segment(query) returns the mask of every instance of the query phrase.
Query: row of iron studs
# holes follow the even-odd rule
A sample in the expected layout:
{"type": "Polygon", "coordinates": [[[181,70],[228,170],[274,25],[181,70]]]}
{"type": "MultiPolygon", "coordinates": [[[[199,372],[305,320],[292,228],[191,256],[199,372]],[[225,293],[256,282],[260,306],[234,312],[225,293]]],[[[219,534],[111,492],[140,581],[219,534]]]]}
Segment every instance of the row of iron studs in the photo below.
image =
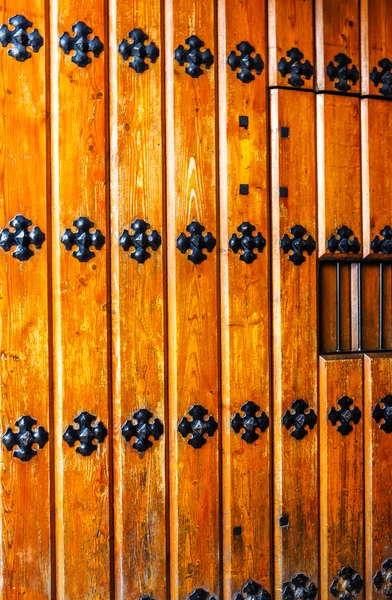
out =
{"type": "MultiPolygon", "coordinates": [[[[32,446],[37,445],[42,449],[48,441],[48,433],[43,426],[33,429],[38,422],[30,416],[23,416],[14,423],[20,429],[15,434],[9,426],[1,439],[9,452],[15,447],[19,448],[13,452],[13,456],[26,463],[38,453],[32,446]]],[[[104,424],[86,410],[74,418],[77,427],[69,425],[63,435],[63,439],[71,447],[80,442],[75,451],[83,456],[90,456],[97,448],[97,444],[103,443],[108,433],[104,424]]],[[[157,417],[152,421],[153,415],[148,409],[142,408],[133,414],[132,420],[127,420],[122,427],[122,435],[128,443],[135,437],[132,447],[142,455],[154,445],[150,438],[157,440],[163,435],[164,429],[163,423],[157,417]]],[[[218,424],[213,416],[208,414],[208,410],[201,405],[195,404],[189,409],[188,414],[191,418],[183,417],[178,426],[178,431],[184,439],[188,438],[188,444],[195,449],[201,449],[207,441],[205,436],[213,437],[218,428],[218,424]]],[[[235,413],[231,421],[232,430],[238,434],[243,430],[240,437],[248,444],[254,443],[259,437],[259,432],[264,433],[269,425],[269,418],[264,411],[260,411],[260,407],[252,401],[248,401],[240,407],[243,414],[235,413]]],[[[308,435],[308,430],[312,430],[317,422],[317,416],[304,399],[297,399],[292,403],[291,408],[284,413],[282,423],[287,430],[291,430],[290,435],[300,441],[308,435]]],[[[336,401],[340,408],[331,407],[328,413],[328,418],[333,427],[338,424],[337,431],[344,436],[349,435],[353,430],[353,424],[358,424],[362,416],[360,409],[353,405],[353,400],[344,394],[336,401]]],[[[372,416],[377,423],[384,422],[378,427],[388,434],[392,432],[392,395],[386,395],[377,402],[372,412],[372,416]]]]}
{"type": "MultiPolygon", "coordinates": [[[[37,53],[45,41],[36,28],[30,34],[26,31],[34,25],[22,15],[17,15],[9,19],[9,24],[15,28],[11,31],[4,23],[0,29],[0,42],[4,48],[10,44],[12,48],[8,50],[9,55],[21,62],[31,57],[28,47],[37,53]]],[[[59,38],[59,44],[66,55],[73,51],[72,61],[78,66],[83,68],[92,62],[89,52],[97,59],[105,47],[98,37],[88,38],[93,32],[91,28],[80,20],[71,27],[75,37],[66,32],[59,38]]],[[[131,43],[124,38],[117,49],[124,60],[138,73],[142,73],[150,67],[145,60],[155,63],[159,56],[159,50],[154,42],[146,43],[150,37],[142,30],[137,28],[128,33],[131,43]]],[[[196,79],[204,73],[202,66],[209,70],[215,60],[209,49],[201,50],[206,45],[198,36],[193,35],[185,40],[186,49],[181,43],[174,52],[174,58],[181,67],[187,62],[186,73],[196,79]]],[[[232,50],[226,60],[232,71],[237,71],[237,79],[246,84],[254,80],[256,75],[260,75],[264,68],[264,62],[253,46],[248,41],[242,41],[236,47],[239,54],[232,50]]],[[[304,79],[310,80],[314,73],[314,69],[309,60],[303,61],[304,55],[298,48],[292,48],[285,53],[289,60],[282,56],[277,66],[278,71],[283,78],[289,76],[288,83],[294,88],[301,88],[304,84],[304,79]]],[[[330,81],[335,81],[334,87],[340,92],[351,92],[349,81],[353,87],[357,85],[360,75],[356,65],[351,66],[352,60],[345,54],[339,52],[325,69],[330,81]]],[[[375,66],[370,74],[370,79],[376,88],[381,85],[378,92],[387,98],[392,98],[392,63],[387,57],[378,62],[379,70],[375,66]]]]}
{"type": "MultiPolygon", "coordinates": [[[[363,578],[351,566],[346,565],[339,571],[337,576],[332,582],[330,588],[331,595],[339,600],[354,600],[363,588],[363,578]]],[[[303,573],[299,573],[289,581],[283,583],[282,588],[282,600],[294,600],[300,598],[306,600],[315,600],[318,592],[317,588],[313,582],[303,573]]],[[[375,588],[388,598],[392,597],[392,559],[390,558],[382,563],[382,569],[375,574],[373,581],[375,588]]],[[[250,579],[243,586],[241,592],[234,595],[233,600],[271,600],[271,596],[269,592],[262,587],[260,583],[250,579]]],[[[205,590],[199,587],[189,595],[186,600],[217,600],[215,596],[210,594],[205,590]]],[[[137,600],[155,600],[152,595],[143,595],[137,600]]]]}
{"type": "MultiPolygon", "coordinates": [[[[32,222],[22,215],[18,215],[9,222],[15,231],[11,232],[7,227],[0,232],[0,247],[7,252],[15,245],[12,256],[21,261],[28,261],[34,254],[30,248],[31,244],[37,249],[41,248],[46,236],[37,225],[29,232],[32,222]]],[[[81,262],[87,262],[96,255],[89,247],[100,250],[105,243],[105,238],[100,229],[90,232],[95,224],[86,217],[80,217],[72,223],[76,228],[76,233],[67,228],[60,239],[68,252],[76,245],[77,250],[73,251],[73,256],[81,262]]],[[[150,224],[141,219],[136,219],[130,226],[133,231],[131,235],[126,228],[119,238],[119,245],[127,252],[133,247],[134,251],[129,255],[141,265],[152,255],[147,250],[157,251],[161,244],[161,235],[154,229],[149,235],[150,224]]],[[[177,239],[177,247],[183,255],[190,251],[187,258],[195,264],[201,264],[208,257],[203,251],[212,252],[216,244],[216,240],[210,232],[203,234],[205,227],[195,220],[186,227],[189,237],[182,232],[177,239]]],[[[237,229],[241,235],[233,234],[229,241],[229,248],[236,254],[241,251],[240,260],[248,264],[257,259],[257,252],[262,253],[267,242],[260,232],[253,236],[256,227],[248,222],[243,222],[237,229]]],[[[295,225],[291,230],[292,237],[285,233],[279,244],[285,254],[289,254],[289,260],[299,267],[305,261],[304,252],[311,256],[317,246],[312,236],[300,225],[295,225]]],[[[360,250],[360,243],[347,226],[343,225],[327,241],[327,249],[332,253],[338,252],[358,254],[360,250]]],[[[370,245],[374,253],[392,254],[392,227],[386,226],[379,232],[384,239],[376,236],[370,245]]]]}

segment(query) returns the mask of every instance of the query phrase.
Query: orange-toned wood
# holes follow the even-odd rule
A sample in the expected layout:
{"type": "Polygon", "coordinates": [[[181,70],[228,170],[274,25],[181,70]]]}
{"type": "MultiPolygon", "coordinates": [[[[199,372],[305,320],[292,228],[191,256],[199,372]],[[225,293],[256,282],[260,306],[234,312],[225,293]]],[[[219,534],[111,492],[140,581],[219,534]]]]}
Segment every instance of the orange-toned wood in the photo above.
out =
{"type": "Polygon", "coordinates": [[[164,404],[164,285],[162,244],[156,251],[146,249],[150,257],[140,264],[134,257],[135,247],[126,252],[119,245],[119,237],[125,229],[131,236],[134,232],[130,226],[137,218],[150,224],[148,235],[155,229],[162,238],[164,197],[163,193],[162,136],[162,72],[163,68],[160,2],[146,2],[133,3],[115,2],[110,3],[110,31],[111,145],[112,269],[113,385],[114,485],[116,501],[114,507],[116,598],[138,598],[144,593],[160,599],[168,597],[166,585],[165,459],[165,435],[156,441],[149,437],[152,447],[140,453],[134,448],[136,437],[126,442],[121,429],[129,419],[134,426],[138,423],[133,417],[138,410],[147,409],[152,414],[151,423],[158,418],[167,431],[164,404]],[[155,43],[161,54],[154,64],[147,59],[145,73],[138,73],[122,57],[118,51],[118,43],[125,38],[130,45],[133,41],[127,34],[136,28],[142,29],[149,38],[144,45],[155,43]]]}
{"type": "Polygon", "coordinates": [[[363,536],[364,527],[363,484],[363,361],[360,355],[342,356],[336,357],[320,357],[319,429],[320,433],[320,596],[326,599],[332,590],[342,594],[353,585],[358,599],[363,599],[363,579],[364,575],[363,536]],[[350,566],[355,573],[350,573],[341,570],[350,566]],[[351,411],[349,417],[343,411],[351,411]]]}
{"type": "Polygon", "coordinates": [[[50,227],[47,217],[47,208],[50,204],[50,192],[48,188],[46,115],[47,111],[47,90],[46,67],[48,39],[46,6],[43,0],[2,2],[0,20],[11,31],[15,28],[8,21],[18,13],[34,24],[26,30],[30,33],[36,28],[45,41],[37,53],[28,47],[31,56],[21,63],[7,53],[14,48],[11,44],[0,50],[0,66],[1,70],[0,95],[1,114],[0,125],[1,146],[0,155],[0,227],[15,231],[9,223],[18,213],[31,220],[30,232],[37,225],[47,237],[40,250],[30,245],[34,255],[22,262],[12,256],[15,246],[8,252],[0,251],[0,285],[1,435],[10,427],[16,434],[19,430],[14,423],[23,416],[33,417],[38,423],[32,428],[43,427],[48,432],[50,441],[41,449],[33,445],[38,454],[25,463],[13,454],[21,449],[16,444],[10,452],[1,442],[1,523],[2,539],[0,559],[0,597],[6,600],[21,598],[39,600],[51,598],[51,500],[50,481],[51,445],[54,435],[51,425],[49,402],[48,262],[47,258],[50,241],[50,227]]]}
{"type": "Polygon", "coordinates": [[[371,246],[372,242],[377,236],[381,242],[385,239],[381,233],[385,226],[392,227],[392,204],[390,199],[392,192],[392,180],[388,166],[392,159],[392,116],[391,105],[387,102],[380,101],[373,99],[363,99],[361,103],[362,133],[362,183],[363,205],[363,244],[364,256],[373,255],[378,258],[389,257],[381,251],[374,253],[371,246]]]}
{"type": "Polygon", "coordinates": [[[391,534],[392,528],[392,501],[388,473],[390,473],[390,435],[388,426],[390,419],[385,419],[382,415],[384,410],[389,408],[392,391],[392,359],[391,354],[369,354],[364,357],[364,387],[365,475],[365,503],[366,519],[365,542],[366,546],[365,563],[366,599],[380,599],[386,596],[385,589],[389,590],[390,586],[383,576],[390,566],[383,567],[383,563],[391,558],[392,552],[391,534]],[[382,572],[376,579],[377,587],[374,586],[373,578],[378,572],[382,572]]]}
{"type": "Polygon", "coordinates": [[[337,264],[331,261],[325,261],[320,266],[319,270],[320,292],[319,303],[320,347],[320,353],[338,351],[346,351],[352,349],[352,318],[353,314],[352,305],[352,265],[340,263],[340,275],[337,271],[337,264]],[[337,308],[338,299],[337,296],[337,280],[338,276],[340,280],[340,325],[338,333],[337,308]]]}
{"type": "Polygon", "coordinates": [[[360,5],[360,13],[361,25],[360,29],[361,37],[361,52],[362,94],[365,95],[371,94],[381,98],[384,96],[379,92],[381,84],[376,85],[370,80],[369,75],[375,67],[381,74],[381,69],[378,63],[385,58],[392,60],[392,40],[390,35],[390,31],[392,26],[392,16],[389,0],[378,0],[375,2],[372,0],[361,0],[360,5]]]}
{"type": "Polygon", "coordinates": [[[384,348],[392,348],[392,311],[389,309],[392,305],[392,264],[384,264],[383,273],[383,295],[384,299],[383,320],[383,336],[384,348]]]}
{"type": "Polygon", "coordinates": [[[347,64],[349,70],[355,68],[359,73],[360,67],[359,34],[359,0],[315,0],[316,51],[317,77],[317,89],[322,90],[329,90],[337,92],[360,93],[360,81],[353,71],[354,79],[347,82],[351,89],[340,89],[335,87],[339,82],[337,77],[331,80],[327,73],[327,68],[331,61],[335,68],[345,64],[334,60],[340,54],[345,54],[352,62],[347,64]]]}
{"type": "Polygon", "coordinates": [[[374,350],[379,349],[380,332],[379,329],[380,322],[379,322],[380,276],[380,268],[378,264],[364,264],[361,269],[362,285],[361,311],[362,315],[362,348],[374,350]]]}
{"type": "Polygon", "coordinates": [[[216,219],[216,124],[214,112],[216,93],[214,64],[196,79],[186,73],[187,63],[181,66],[173,58],[173,52],[181,44],[187,49],[186,39],[193,35],[198,36],[216,59],[214,5],[213,0],[191,0],[185,4],[179,0],[167,0],[165,4],[166,32],[167,203],[168,294],[169,396],[170,426],[170,520],[171,598],[175,600],[184,598],[197,587],[219,596],[219,432],[215,432],[199,450],[194,448],[178,433],[178,424],[185,417],[190,421],[189,411],[193,405],[202,405],[215,420],[219,422],[218,355],[218,329],[217,248],[213,249],[199,266],[188,260],[189,252],[182,254],[176,247],[176,241],[181,232],[189,236],[186,227],[195,220],[216,238],[218,233],[216,219]]]}
{"type": "Polygon", "coordinates": [[[318,225],[319,229],[318,244],[318,257],[332,256],[327,246],[328,240],[334,235],[337,243],[342,237],[336,231],[343,226],[347,227],[354,233],[349,238],[351,252],[346,253],[336,250],[333,254],[334,258],[345,257],[350,258],[361,255],[353,245],[354,239],[361,244],[362,239],[361,214],[360,139],[360,112],[359,99],[346,96],[339,97],[335,95],[319,94],[317,98],[317,136],[318,190],[318,225]]]}
{"type": "MultiPolygon", "coordinates": [[[[278,63],[284,57],[289,63],[290,59],[286,53],[295,47],[304,55],[301,63],[309,61],[314,71],[314,41],[313,37],[314,19],[314,0],[295,0],[288,2],[282,2],[282,0],[268,0],[268,28],[269,34],[268,38],[269,50],[269,86],[289,86],[289,74],[284,77],[277,70],[278,63]]],[[[301,77],[304,83],[301,89],[312,89],[315,85],[314,75],[308,79],[301,77]]]]}
{"type": "Polygon", "coordinates": [[[107,257],[108,247],[106,167],[106,124],[107,106],[105,84],[105,59],[107,52],[104,18],[105,14],[103,1],[86,2],[58,0],[51,4],[51,94],[53,212],[53,300],[54,346],[56,529],[57,598],[109,598],[110,580],[109,457],[112,433],[108,399],[108,322],[107,257]],[[71,61],[74,51],[67,56],[59,46],[59,38],[65,31],[74,36],[71,28],[78,20],[86,23],[105,46],[105,51],[83,68],[71,61]],[[100,229],[107,238],[101,250],[92,249],[96,255],[87,262],[80,262],[59,241],[65,229],[76,230],[71,223],[80,217],[88,217],[94,224],[92,231],[100,229]],[[77,426],[72,420],[86,410],[107,428],[109,434],[89,457],[77,453],[77,445],[69,448],[62,435],[69,425],[77,426]]]}
{"type": "Polygon", "coordinates": [[[244,415],[241,407],[251,400],[270,418],[270,382],[269,239],[267,173],[267,106],[265,70],[248,83],[242,83],[227,65],[227,58],[241,41],[248,41],[265,62],[266,50],[265,3],[258,0],[248,0],[240,5],[221,0],[218,7],[219,29],[221,39],[219,71],[220,80],[220,203],[222,252],[221,259],[222,398],[223,518],[224,578],[224,598],[231,600],[251,578],[271,591],[270,452],[270,427],[255,430],[259,439],[246,442],[242,437],[246,430],[235,433],[231,425],[234,414],[244,415]],[[228,246],[232,235],[242,238],[238,228],[243,223],[250,223],[255,229],[253,236],[262,234],[268,243],[261,253],[255,248],[253,262],[247,264],[242,248],[236,255],[228,246]],[[240,184],[248,185],[248,196],[240,195],[240,184]]]}
{"type": "Polygon", "coordinates": [[[315,533],[318,529],[318,513],[317,424],[302,440],[295,439],[282,423],[283,416],[295,400],[302,399],[317,413],[317,329],[316,250],[310,255],[304,253],[305,261],[299,267],[288,259],[293,253],[283,254],[279,243],[285,234],[292,238],[290,229],[299,224],[306,229],[305,240],[310,235],[317,240],[316,221],[315,109],[314,94],[293,91],[273,90],[271,94],[271,160],[273,295],[274,436],[274,466],[275,594],[280,597],[283,582],[289,581],[298,573],[303,573],[318,586],[318,545],[315,533]],[[281,127],[289,128],[289,137],[281,138],[281,127]],[[287,187],[287,197],[280,196],[280,187],[287,187]]]}

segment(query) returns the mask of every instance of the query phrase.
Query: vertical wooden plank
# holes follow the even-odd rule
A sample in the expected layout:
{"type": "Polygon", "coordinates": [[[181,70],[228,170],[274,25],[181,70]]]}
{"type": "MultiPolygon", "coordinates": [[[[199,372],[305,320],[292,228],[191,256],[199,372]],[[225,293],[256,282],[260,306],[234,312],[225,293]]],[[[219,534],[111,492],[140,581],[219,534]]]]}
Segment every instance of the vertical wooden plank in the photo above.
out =
{"type": "Polygon", "coordinates": [[[364,250],[364,256],[373,256],[379,258],[390,258],[392,254],[392,204],[390,200],[392,192],[392,180],[389,167],[392,159],[392,112],[390,103],[374,99],[362,99],[361,104],[362,134],[362,171],[363,217],[364,230],[363,234],[364,250]]]}
{"type": "Polygon", "coordinates": [[[252,0],[236,4],[225,0],[219,1],[220,66],[220,202],[222,250],[221,257],[222,400],[223,466],[223,501],[224,598],[231,599],[240,592],[257,595],[258,585],[271,592],[270,457],[270,393],[269,258],[266,237],[269,241],[267,171],[267,104],[264,62],[266,50],[265,13],[266,7],[264,1],[252,0]],[[246,63],[249,53],[251,57],[251,69],[247,70],[246,63]]]}
{"type": "Polygon", "coordinates": [[[183,600],[196,589],[204,589],[207,594],[219,595],[219,436],[215,426],[218,421],[218,378],[217,253],[213,239],[217,237],[216,208],[216,128],[214,112],[215,94],[215,39],[214,0],[191,0],[185,4],[179,0],[167,0],[165,4],[166,39],[167,191],[167,239],[169,272],[168,281],[168,315],[170,427],[170,516],[171,598],[183,600]],[[197,54],[201,43],[202,65],[193,64],[189,43],[197,54]],[[193,417],[188,414],[192,407],[196,407],[193,417]],[[206,228],[203,234],[195,222],[206,228]]]}
{"type": "Polygon", "coordinates": [[[350,593],[360,600],[363,596],[363,532],[364,528],[363,485],[363,374],[362,357],[357,355],[336,357],[320,357],[320,388],[319,411],[320,447],[320,591],[321,597],[326,598],[331,594],[336,597],[344,597],[344,594],[350,593]]]}
{"type": "Polygon", "coordinates": [[[113,343],[114,473],[115,504],[114,509],[116,598],[139,598],[143,593],[162,599],[168,597],[166,586],[165,474],[165,442],[162,433],[166,429],[164,401],[164,288],[162,235],[163,231],[163,203],[162,76],[163,63],[162,54],[160,1],[126,3],[113,0],[110,4],[111,172],[112,308],[113,343]],[[147,55],[138,61],[137,43],[142,44],[147,55]]]}
{"type": "Polygon", "coordinates": [[[383,76],[390,71],[389,61],[392,61],[392,40],[390,34],[392,23],[392,17],[389,0],[377,0],[377,2],[370,0],[360,0],[361,36],[361,60],[362,84],[361,89],[363,95],[374,95],[381,98],[392,98],[392,87],[387,74],[383,81],[383,76]]]}
{"type": "Polygon", "coordinates": [[[314,0],[294,0],[289,2],[280,0],[268,0],[268,18],[269,72],[269,85],[309,89],[314,88],[314,41],[313,37],[314,21],[314,0]]]}
{"type": "Polygon", "coordinates": [[[315,0],[316,51],[317,77],[317,90],[324,90],[348,93],[360,93],[360,76],[359,72],[360,66],[359,31],[359,0],[315,0]]]}
{"type": "Polygon", "coordinates": [[[362,224],[361,218],[360,131],[360,110],[359,99],[346,96],[319,94],[317,98],[317,128],[318,218],[319,231],[318,250],[319,257],[331,256],[352,258],[361,255],[362,224]]]}
{"type": "Polygon", "coordinates": [[[109,416],[108,387],[108,340],[107,237],[106,146],[106,120],[105,57],[107,50],[104,25],[105,9],[103,0],[88,2],[57,0],[52,2],[51,25],[52,78],[51,85],[52,102],[53,260],[53,292],[55,417],[57,594],[59,598],[109,598],[110,583],[109,452],[112,431],[109,416]],[[75,38],[83,48],[75,53],[75,38]]]}
{"type": "Polygon", "coordinates": [[[1,108],[0,131],[1,140],[0,161],[1,268],[0,287],[1,427],[1,526],[2,538],[0,562],[0,596],[5,599],[28,598],[34,600],[51,598],[50,453],[48,435],[53,439],[49,409],[48,295],[48,239],[50,235],[46,209],[50,204],[50,192],[48,188],[46,116],[47,112],[47,91],[46,68],[48,39],[46,6],[44,0],[16,0],[3,2],[0,11],[3,45],[5,29],[9,31],[9,43],[0,51],[0,98],[1,108]],[[15,36],[27,34],[29,38],[18,49],[15,36]],[[47,239],[39,241],[40,234],[31,234],[37,226],[47,239]],[[32,240],[27,245],[23,234],[32,240]],[[19,238],[14,237],[19,227],[19,238]],[[23,222],[22,216],[31,222],[23,222]]]}
{"type": "Polygon", "coordinates": [[[305,585],[318,587],[318,546],[315,533],[318,529],[318,486],[316,413],[317,409],[317,326],[315,237],[317,239],[316,224],[315,106],[313,94],[279,90],[272,90],[271,95],[271,162],[273,290],[274,441],[274,463],[275,592],[277,596],[289,586],[293,593],[300,582],[295,575],[303,574],[308,578],[305,585]],[[304,246],[303,251],[294,250],[299,246],[304,246]],[[291,243],[296,239],[294,249],[291,243]]]}
{"type": "Polygon", "coordinates": [[[369,354],[364,357],[364,403],[365,459],[365,484],[366,538],[365,573],[366,589],[365,593],[367,600],[389,597],[391,593],[390,575],[392,567],[391,561],[392,557],[392,497],[390,491],[390,444],[391,422],[390,413],[392,385],[392,363],[390,354],[369,354]]]}

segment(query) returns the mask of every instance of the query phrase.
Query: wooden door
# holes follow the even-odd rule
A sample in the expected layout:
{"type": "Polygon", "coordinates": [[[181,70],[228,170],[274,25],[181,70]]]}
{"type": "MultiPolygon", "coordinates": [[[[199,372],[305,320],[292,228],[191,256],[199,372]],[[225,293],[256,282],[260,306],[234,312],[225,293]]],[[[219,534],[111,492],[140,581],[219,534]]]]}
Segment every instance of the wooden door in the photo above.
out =
{"type": "Polygon", "coordinates": [[[0,598],[7,600],[328,600],[379,600],[392,597],[392,240],[392,16],[389,0],[71,0],[5,0],[0,8],[0,320],[0,448],[1,515],[0,598]]]}

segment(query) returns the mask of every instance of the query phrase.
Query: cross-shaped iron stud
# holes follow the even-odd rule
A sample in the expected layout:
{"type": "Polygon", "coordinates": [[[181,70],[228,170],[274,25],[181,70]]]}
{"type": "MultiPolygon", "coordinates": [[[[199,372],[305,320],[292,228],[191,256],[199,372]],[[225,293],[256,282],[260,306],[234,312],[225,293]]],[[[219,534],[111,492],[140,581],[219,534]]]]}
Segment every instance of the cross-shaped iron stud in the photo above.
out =
{"type": "Polygon", "coordinates": [[[371,242],[371,248],[373,252],[377,254],[381,252],[383,254],[388,255],[392,254],[392,227],[387,225],[380,231],[380,235],[385,239],[381,239],[377,234],[371,242]]]}
{"type": "Polygon", "coordinates": [[[291,251],[293,252],[287,257],[294,265],[299,266],[306,260],[303,254],[306,251],[309,256],[313,253],[316,247],[315,239],[309,234],[305,240],[304,237],[307,233],[306,229],[298,224],[293,227],[290,230],[293,236],[291,239],[288,234],[284,234],[280,242],[280,245],[284,253],[287,254],[291,251]]]}
{"type": "Polygon", "coordinates": [[[290,59],[288,62],[283,56],[278,63],[278,70],[282,77],[290,76],[288,80],[289,85],[295,88],[301,88],[304,84],[303,76],[308,81],[313,75],[313,67],[308,60],[301,62],[304,57],[303,53],[297,48],[292,48],[285,53],[290,59]]]}
{"type": "Polygon", "coordinates": [[[260,583],[259,583],[251,579],[244,584],[242,588],[242,593],[235,594],[233,600],[271,600],[271,597],[268,591],[263,588],[260,583]]]}
{"type": "Polygon", "coordinates": [[[284,413],[282,421],[287,430],[293,427],[290,435],[298,440],[302,440],[308,433],[307,426],[310,430],[313,429],[317,422],[317,416],[312,408],[306,412],[305,412],[309,407],[308,403],[302,399],[297,399],[292,403],[291,407],[293,411],[288,410],[284,413]]]}
{"type": "Polygon", "coordinates": [[[361,577],[352,567],[347,565],[338,572],[338,577],[334,579],[330,587],[330,591],[331,595],[340,600],[354,600],[355,598],[361,591],[363,586],[363,581],[361,577]]]}
{"type": "Polygon", "coordinates": [[[392,98],[392,62],[388,58],[384,58],[377,64],[381,68],[380,72],[375,66],[370,74],[370,79],[373,83],[376,88],[381,84],[381,88],[378,89],[379,93],[383,95],[387,98],[392,98]]]}
{"type": "Polygon", "coordinates": [[[233,233],[229,241],[229,247],[236,255],[239,251],[243,251],[239,259],[247,264],[250,264],[257,259],[257,253],[253,253],[255,249],[260,253],[262,253],[266,245],[266,240],[260,232],[253,236],[253,232],[255,231],[256,227],[248,222],[243,222],[237,229],[242,235],[240,237],[233,233]]]}
{"type": "Polygon", "coordinates": [[[89,456],[97,450],[97,445],[98,444],[103,443],[108,433],[106,427],[100,421],[93,425],[96,420],[96,416],[84,411],[74,418],[74,422],[79,426],[76,430],[73,426],[69,425],[63,435],[63,439],[72,448],[76,442],[80,442],[80,444],[75,451],[83,456],[89,456]],[[98,443],[93,445],[94,440],[98,443]]]}
{"type": "Polygon", "coordinates": [[[345,53],[339,53],[334,58],[336,65],[331,61],[328,65],[326,71],[330,81],[339,80],[333,85],[339,92],[347,92],[351,90],[351,86],[347,82],[351,81],[352,85],[356,85],[360,76],[358,69],[354,64],[351,68],[349,65],[353,62],[345,53]]]}
{"type": "Polygon", "coordinates": [[[134,251],[130,255],[132,259],[136,260],[139,264],[143,264],[152,255],[145,250],[150,247],[155,252],[161,244],[161,237],[157,231],[153,230],[150,235],[145,232],[150,228],[150,224],[141,219],[137,219],[129,226],[135,231],[131,236],[126,228],[120,236],[119,243],[124,251],[129,251],[130,247],[134,247],[134,251]]]}
{"type": "Polygon", "coordinates": [[[33,23],[21,15],[16,15],[8,20],[9,24],[13,25],[14,29],[10,31],[4,23],[0,28],[0,42],[3,47],[12,44],[12,48],[7,51],[9,55],[19,61],[22,62],[31,57],[31,53],[26,49],[30,46],[35,53],[42,47],[44,40],[36,28],[28,34],[27,29],[33,26],[33,23]]]}
{"type": "Polygon", "coordinates": [[[182,437],[186,438],[189,435],[193,436],[188,440],[188,444],[197,450],[207,443],[206,442],[205,435],[212,437],[218,428],[218,425],[213,416],[211,414],[206,421],[204,417],[208,414],[208,410],[202,406],[197,404],[191,407],[188,413],[192,418],[191,422],[186,416],[182,418],[178,426],[178,430],[182,437]]]}
{"type": "Polygon", "coordinates": [[[247,41],[243,41],[236,46],[236,47],[240,54],[238,56],[235,51],[231,51],[228,57],[227,61],[232,71],[240,69],[235,76],[243,83],[249,83],[256,78],[252,72],[253,71],[258,75],[260,75],[264,68],[264,63],[259,53],[252,57],[251,55],[255,52],[255,48],[247,41]]]}
{"type": "Polygon", "coordinates": [[[361,410],[356,406],[350,409],[354,402],[352,399],[345,395],[344,395],[336,401],[341,408],[338,410],[332,406],[328,414],[328,419],[334,427],[340,421],[340,425],[336,428],[338,432],[345,436],[349,434],[353,429],[351,422],[358,424],[361,418],[361,410]]]}
{"type": "Polygon", "coordinates": [[[360,252],[360,243],[357,237],[354,237],[353,231],[345,225],[336,230],[337,236],[333,235],[328,239],[327,244],[327,249],[332,253],[338,252],[346,254],[350,253],[357,254],[360,252]]]}
{"type": "Polygon", "coordinates": [[[88,53],[92,53],[96,59],[98,58],[104,49],[104,46],[97,35],[91,40],[87,37],[94,32],[93,30],[83,22],[79,21],[71,27],[75,35],[72,39],[68,32],[66,32],[60,37],[59,44],[65,54],[69,54],[72,49],[76,53],[73,55],[71,60],[78,66],[83,68],[92,62],[92,60],[88,53]]]}
{"type": "Polygon", "coordinates": [[[105,237],[99,229],[91,233],[89,231],[95,224],[86,217],[80,217],[73,222],[73,225],[77,228],[77,232],[72,232],[71,229],[67,228],[62,235],[61,240],[67,251],[71,250],[73,246],[77,246],[77,250],[72,252],[72,256],[76,258],[79,262],[87,262],[95,256],[95,253],[90,250],[91,245],[98,250],[102,248],[105,242],[105,237]]]}
{"type": "Polygon", "coordinates": [[[40,249],[45,239],[45,234],[36,226],[30,231],[27,229],[32,225],[32,221],[26,218],[22,215],[17,215],[9,223],[15,230],[14,232],[10,232],[8,228],[4,228],[0,233],[0,247],[7,252],[14,246],[16,247],[12,254],[13,257],[21,261],[27,261],[35,254],[28,246],[33,245],[36,249],[40,249]]]}
{"type": "Polygon", "coordinates": [[[190,234],[188,237],[182,232],[177,239],[177,247],[183,255],[189,250],[192,252],[186,257],[194,264],[200,264],[208,258],[203,252],[204,248],[209,254],[214,248],[217,242],[210,232],[203,236],[202,233],[206,228],[195,220],[186,227],[186,229],[190,234]]]}
{"type": "Polygon", "coordinates": [[[13,456],[19,459],[23,462],[27,462],[37,455],[37,450],[32,447],[36,445],[41,449],[44,447],[48,440],[48,433],[42,425],[35,429],[31,429],[37,424],[37,420],[29,416],[23,416],[14,423],[20,430],[15,434],[9,426],[2,438],[3,443],[9,452],[16,446],[20,449],[13,451],[13,456]]]}
{"type": "Polygon", "coordinates": [[[142,454],[154,445],[149,438],[151,437],[155,440],[159,439],[163,433],[164,429],[162,422],[158,419],[155,419],[151,424],[150,421],[154,415],[146,409],[141,409],[133,414],[133,421],[137,421],[133,424],[132,420],[127,420],[122,427],[122,435],[128,443],[133,437],[137,439],[132,445],[133,448],[142,454]]]}
{"type": "Polygon", "coordinates": [[[392,395],[388,394],[378,401],[372,412],[373,419],[379,424],[381,420],[385,421],[378,427],[387,433],[392,433],[392,395]],[[381,408],[381,404],[384,404],[383,408],[381,408]]]}
{"type": "Polygon", "coordinates": [[[252,401],[249,401],[241,406],[241,411],[245,412],[243,417],[238,412],[234,415],[231,421],[231,426],[235,433],[239,433],[244,428],[244,432],[241,434],[241,438],[248,443],[252,443],[258,439],[259,435],[256,431],[257,428],[261,433],[265,432],[269,425],[269,419],[265,412],[262,411],[258,417],[256,413],[260,410],[260,407],[252,401]]]}
{"type": "Polygon", "coordinates": [[[149,67],[145,59],[149,59],[151,63],[155,63],[159,56],[159,50],[153,41],[146,45],[145,43],[149,37],[143,30],[135,28],[127,35],[132,39],[132,43],[128,43],[126,39],[123,39],[118,48],[119,52],[124,60],[129,61],[128,64],[135,72],[140,74],[145,72],[149,67]]]}
{"type": "Polygon", "coordinates": [[[185,70],[187,74],[194,78],[200,77],[204,72],[201,66],[204,65],[206,69],[210,69],[214,61],[213,55],[209,49],[201,51],[201,48],[204,47],[204,43],[197,35],[192,35],[184,41],[190,47],[186,50],[183,45],[179,45],[175,51],[175,59],[181,67],[186,63],[189,63],[185,70]]]}

